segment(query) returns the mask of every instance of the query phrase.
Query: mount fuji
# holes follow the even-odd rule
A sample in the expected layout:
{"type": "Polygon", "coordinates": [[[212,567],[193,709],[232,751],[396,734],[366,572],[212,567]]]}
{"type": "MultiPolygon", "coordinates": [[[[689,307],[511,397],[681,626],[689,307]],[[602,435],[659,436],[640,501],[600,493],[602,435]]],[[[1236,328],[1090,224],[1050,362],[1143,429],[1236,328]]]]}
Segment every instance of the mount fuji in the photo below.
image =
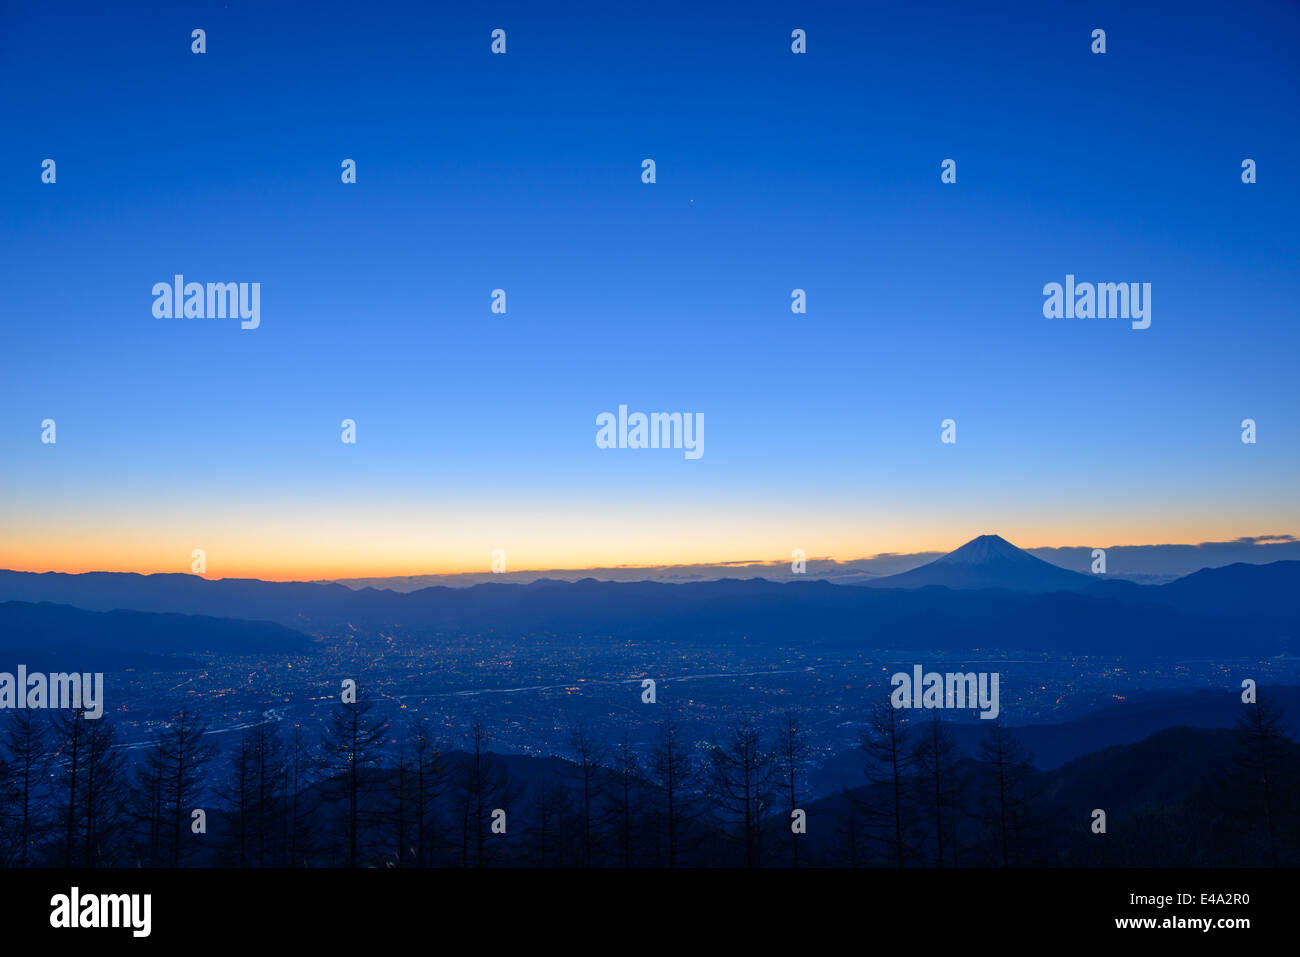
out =
{"type": "Polygon", "coordinates": [[[995,588],[1021,592],[1081,591],[1090,589],[1097,583],[1089,576],[1062,568],[1037,558],[995,534],[979,536],[936,560],[905,572],[864,583],[866,587],[911,589],[929,586],[940,586],[962,590],[995,588]]]}

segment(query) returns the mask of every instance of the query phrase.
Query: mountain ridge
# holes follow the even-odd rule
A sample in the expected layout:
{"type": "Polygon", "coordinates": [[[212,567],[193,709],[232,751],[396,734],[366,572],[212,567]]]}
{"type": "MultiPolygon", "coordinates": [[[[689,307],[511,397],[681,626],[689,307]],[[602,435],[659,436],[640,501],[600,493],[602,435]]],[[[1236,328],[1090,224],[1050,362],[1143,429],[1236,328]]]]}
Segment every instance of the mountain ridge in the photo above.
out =
{"type": "Polygon", "coordinates": [[[337,584],[263,582],[255,579],[206,579],[182,574],[88,573],[79,574],[0,572],[0,601],[53,602],[99,612],[121,609],[271,622],[302,633],[325,634],[347,628],[396,628],[410,635],[448,630],[485,634],[548,633],[575,637],[608,636],[639,640],[816,642],[855,643],[880,648],[1009,648],[1071,653],[1216,654],[1226,647],[1270,655],[1287,651],[1300,630],[1300,614],[1291,595],[1300,592],[1300,561],[1208,569],[1170,584],[1147,586],[1079,574],[1044,563],[997,536],[981,537],[898,582],[861,586],[798,578],[781,582],[758,578],[683,583],[538,580],[530,583],[488,582],[464,588],[439,585],[411,592],[350,588],[337,584]]]}

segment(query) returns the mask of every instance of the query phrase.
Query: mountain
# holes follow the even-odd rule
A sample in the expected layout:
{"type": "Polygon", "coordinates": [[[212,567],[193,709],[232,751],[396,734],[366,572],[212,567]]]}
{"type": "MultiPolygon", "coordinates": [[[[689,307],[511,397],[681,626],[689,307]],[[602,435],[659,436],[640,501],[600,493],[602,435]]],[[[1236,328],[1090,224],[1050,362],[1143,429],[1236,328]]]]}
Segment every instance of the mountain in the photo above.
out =
{"type": "MultiPolygon", "coordinates": [[[[575,569],[526,570],[497,573],[486,571],[383,577],[336,579],[337,583],[350,587],[410,592],[437,585],[464,587],[488,582],[525,584],[544,578],[572,581],[588,578],[604,581],[654,581],[668,583],[692,583],[723,579],[757,577],[783,582],[793,578],[789,561],[750,560],[708,564],[637,566],[606,566],[575,569]]],[[[1140,584],[1163,584],[1202,569],[1241,563],[1260,565],[1282,560],[1300,560],[1300,541],[1289,535],[1250,536],[1229,542],[1209,542],[1192,545],[1105,545],[1109,580],[1121,579],[1140,584]]],[[[842,560],[809,557],[806,562],[806,577],[841,584],[858,584],[911,570],[940,557],[945,553],[932,551],[911,553],[882,553],[862,558],[842,560]]],[[[1045,546],[1026,549],[1029,554],[1062,568],[1090,575],[1094,546],[1045,546]]]]}
{"type": "MultiPolygon", "coordinates": [[[[1231,729],[1177,726],[1161,729],[1132,742],[1084,754],[1049,771],[1029,770],[1012,790],[1020,795],[1015,817],[1019,823],[1000,842],[998,828],[981,803],[981,787],[996,794],[991,769],[968,758],[956,761],[948,779],[966,783],[955,814],[944,809],[946,868],[956,852],[963,866],[996,866],[1008,855],[1012,865],[1088,867],[1255,867],[1269,864],[1270,833],[1275,833],[1278,863],[1284,867],[1294,864],[1294,848],[1300,847],[1300,818],[1285,786],[1275,787],[1273,808],[1266,816],[1257,787],[1243,783],[1243,772],[1233,755],[1238,744],[1231,729]],[[1091,830],[1097,808],[1107,813],[1104,836],[1091,830]]],[[[888,843],[872,839],[875,822],[862,809],[891,805],[888,782],[867,783],[859,766],[858,785],[804,803],[807,819],[806,859],[815,862],[890,865],[893,851],[888,843]],[[866,840],[847,842],[844,837],[860,828],[866,840]]],[[[937,855],[933,811],[913,803],[903,805],[914,813],[903,818],[909,866],[933,866],[937,855]]],[[[1271,764],[1290,780],[1300,771],[1300,748],[1289,742],[1277,745],[1271,764]]],[[[768,826],[769,846],[779,846],[788,826],[776,815],[768,826]]]]}
{"type": "MultiPolygon", "coordinates": [[[[1104,706],[1067,721],[1013,726],[1012,730],[1021,743],[1031,763],[1041,771],[1053,770],[1090,753],[1138,742],[1169,727],[1231,730],[1243,712],[1238,688],[1145,692],[1119,703],[1104,706]]],[[[809,773],[808,784],[814,794],[828,794],[862,782],[863,755],[857,751],[833,755],[809,773]]],[[[953,719],[944,714],[959,756],[972,759],[980,757],[980,744],[988,738],[990,721],[953,719]]],[[[1266,698],[1281,706],[1287,715],[1300,715],[1300,686],[1262,685],[1259,690],[1261,700],[1266,698]]]]}
{"type": "Polygon", "coordinates": [[[902,573],[873,580],[863,587],[907,589],[940,586],[955,589],[975,589],[998,588],[1022,592],[1080,591],[1090,588],[1093,582],[1090,576],[1058,567],[1033,556],[997,535],[980,535],[950,553],[919,567],[902,573]]]}
{"type": "Polygon", "coordinates": [[[1238,563],[1219,568],[1204,569],[1159,587],[1160,600],[1195,613],[1225,616],[1240,615],[1243,611],[1294,620],[1300,607],[1300,561],[1279,561],[1266,565],[1238,563]]]}
{"type": "Polygon", "coordinates": [[[50,602],[103,612],[119,609],[273,621],[291,628],[303,628],[315,621],[345,622],[356,609],[364,606],[367,590],[358,592],[341,585],[262,581],[255,579],[206,579],[195,575],[174,573],[151,574],[96,572],[74,574],[0,571],[0,601],[50,602]]]}
{"type": "Polygon", "coordinates": [[[394,629],[401,640],[427,641],[431,633],[518,635],[543,633],[577,639],[622,639],[713,643],[758,642],[809,647],[822,643],[899,651],[993,649],[1067,653],[1150,655],[1277,655],[1300,633],[1300,561],[1206,569],[1167,585],[1149,586],[1070,572],[1036,559],[997,536],[983,536],[933,563],[869,586],[836,584],[802,578],[781,582],[730,579],[686,584],[540,580],[526,584],[490,582],[465,588],[438,586],[407,593],[371,589],[353,590],[338,584],[282,583],[235,579],[208,580],[191,575],[0,573],[0,601],[54,602],[94,611],[124,610],[271,621],[294,631],[325,635],[348,629],[394,629]]]}
{"type": "Polygon", "coordinates": [[[6,669],[20,663],[37,670],[100,670],[133,667],[161,670],[192,667],[197,663],[185,656],[205,652],[225,654],[273,654],[311,650],[312,642],[307,636],[269,622],[118,610],[104,613],[48,603],[0,602],[0,668],[6,669]]]}

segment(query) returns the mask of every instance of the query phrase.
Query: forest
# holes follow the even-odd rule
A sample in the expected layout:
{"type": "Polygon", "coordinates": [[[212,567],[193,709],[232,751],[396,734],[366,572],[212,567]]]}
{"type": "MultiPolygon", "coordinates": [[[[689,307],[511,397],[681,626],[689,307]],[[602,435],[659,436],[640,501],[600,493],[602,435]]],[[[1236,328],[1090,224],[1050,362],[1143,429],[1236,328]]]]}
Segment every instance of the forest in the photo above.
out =
{"type": "Polygon", "coordinates": [[[1134,744],[1107,748],[1048,771],[1038,770],[1013,729],[994,720],[975,754],[958,750],[950,724],[936,716],[918,720],[884,702],[869,710],[856,758],[862,766],[861,784],[827,796],[810,794],[804,779],[814,757],[794,712],[767,729],[743,717],[719,740],[697,741],[673,720],[661,722],[649,743],[608,736],[581,725],[569,729],[566,758],[497,753],[481,720],[459,741],[418,715],[399,723],[381,719],[371,698],[337,704],[317,732],[271,720],[218,736],[190,712],[177,713],[143,746],[125,747],[110,717],[90,721],[83,710],[10,710],[0,725],[0,864],[12,867],[569,867],[878,867],[1293,866],[1300,863],[1300,751],[1281,706],[1266,699],[1245,705],[1233,729],[1168,728],[1134,744]]]}

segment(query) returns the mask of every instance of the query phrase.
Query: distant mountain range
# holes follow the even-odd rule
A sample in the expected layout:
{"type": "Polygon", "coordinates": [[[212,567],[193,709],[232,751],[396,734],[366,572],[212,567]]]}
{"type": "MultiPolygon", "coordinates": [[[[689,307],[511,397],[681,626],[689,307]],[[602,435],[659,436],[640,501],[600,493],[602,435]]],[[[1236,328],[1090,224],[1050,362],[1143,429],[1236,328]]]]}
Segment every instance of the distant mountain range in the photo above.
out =
{"type": "Polygon", "coordinates": [[[203,652],[273,654],[308,650],[313,644],[309,637],[273,623],[123,610],[96,612],[61,604],[0,601],[0,671],[23,664],[34,670],[108,671],[129,668],[163,671],[195,667],[196,661],[185,656],[203,652]]]}
{"type": "Polygon", "coordinates": [[[282,583],[240,579],[207,580],[192,575],[82,574],[0,572],[0,601],[53,602],[102,613],[116,609],[272,622],[295,631],[323,634],[346,627],[508,634],[526,633],[708,641],[766,640],[785,644],[827,642],[891,649],[1012,649],[1056,652],[1186,655],[1283,653],[1300,630],[1300,561],[1208,569],[1166,585],[1148,586],[1075,573],[1046,563],[993,535],[982,536],[932,563],[861,588],[819,581],[723,580],[690,584],[542,580],[528,584],[485,583],[467,588],[434,587],[407,593],[315,583],[282,583]]]}
{"type": "MultiPolygon", "coordinates": [[[[787,560],[648,566],[608,566],[580,569],[526,570],[495,574],[488,571],[384,577],[340,579],[336,582],[358,589],[367,587],[408,592],[438,585],[464,587],[487,582],[527,583],[541,579],[572,581],[590,578],[602,581],[652,581],[682,584],[730,578],[764,578],[781,582],[792,578],[791,563],[787,560]]],[[[1240,563],[1261,564],[1300,559],[1300,541],[1288,533],[1246,537],[1233,541],[1190,544],[1113,545],[1105,547],[1109,577],[1144,584],[1162,584],[1202,569],[1240,563]]],[[[810,557],[806,560],[806,576],[839,584],[865,584],[919,567],[943,556],[942,551],[910,553],[884,553],[856,559],[840,560],[810,557]]],[[[1025,548],[1026,553],[1064,569],[1089,574],[1093,563],[1093,546],[1066,546],[1025,548]]]]}

